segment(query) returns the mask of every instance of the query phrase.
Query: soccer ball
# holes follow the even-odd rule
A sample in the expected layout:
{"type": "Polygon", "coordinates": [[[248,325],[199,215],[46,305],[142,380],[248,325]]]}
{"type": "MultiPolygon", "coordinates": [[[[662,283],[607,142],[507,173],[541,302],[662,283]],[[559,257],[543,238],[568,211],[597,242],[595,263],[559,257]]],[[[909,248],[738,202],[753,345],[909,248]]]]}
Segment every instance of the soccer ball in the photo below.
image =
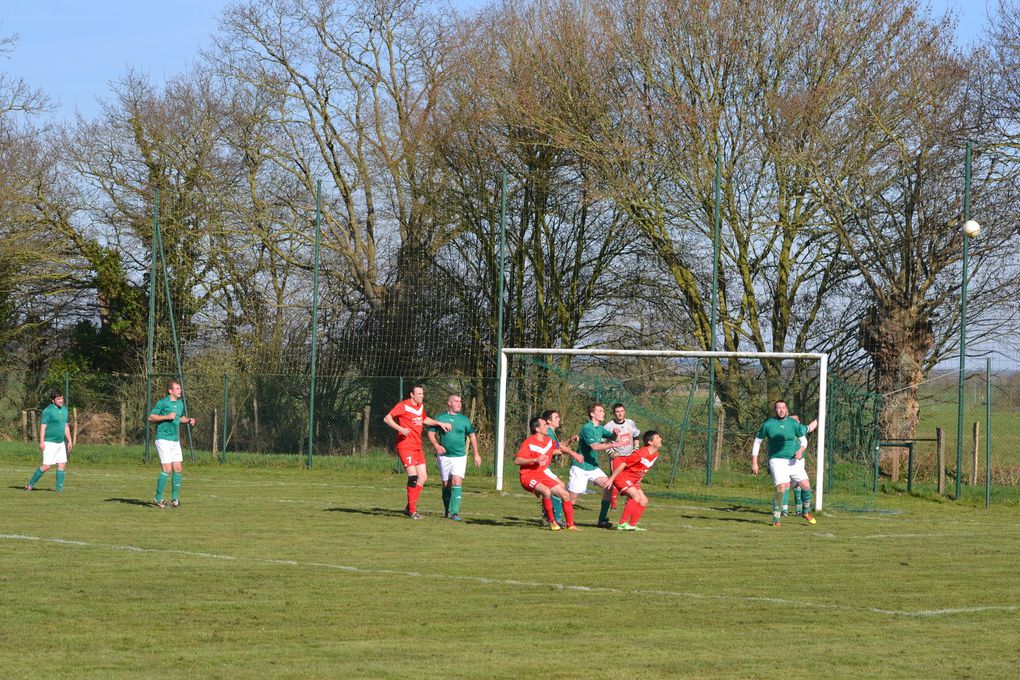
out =
{"type": "Polygon", "coordinates": [[[963,232],[969,237],[974,237],[979,234],[981,229],[981,225],[977,221],[973,220],[969,220],[964,223],[963,228],[963,232]]]}

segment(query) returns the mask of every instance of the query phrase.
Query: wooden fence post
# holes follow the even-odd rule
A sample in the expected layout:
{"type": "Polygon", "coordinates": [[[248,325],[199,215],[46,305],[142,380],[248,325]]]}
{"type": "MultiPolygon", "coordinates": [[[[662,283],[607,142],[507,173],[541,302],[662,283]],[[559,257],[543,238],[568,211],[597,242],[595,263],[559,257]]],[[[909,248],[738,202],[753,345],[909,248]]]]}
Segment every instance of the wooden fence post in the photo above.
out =
{"type": "Polygon", "coordinates": [[[941,495],[945,493],[946,476],[945,473],[945,444],[944,433],[942,427],[936,427],[936,457],[937,479],[937,493],[941,495]]]}
{"type": "Polygon", "coordinates": [[[122,400],[120,403],[120,436],[119,440],[121,448],[126,446],[126,405],[122,400]]]}
{"type": "Polygon", "coordinates": [[[979,422],[973,422],[972,439],[973,446],[972,453],[972,462],[970,480],[971,485],[977,485],[977,479],[979,460],[978,454],[979,448],[979,422]]]}
{"type": "Polygon", "coordinates": [[[30,440],[29,436],[28,419],[28,412],[25,410],[21,410],[21,415],[23,435],[24,442],[29,444],[30,440]]]}
{"type": "Polygon", "coordinates": [[[218,434],[219,430],[218,421],[218,410],[214,406],[212,417],[212,429],[211,452],[214,459],[218,458],[218,434]]]}
{"type": "Polygon", "coordinates": [[[363,432],[361,450],[363,454],[367,452],[369,436],[369,429],[371,406],[369,405],[365,405],[363,413],[363,432]]]}

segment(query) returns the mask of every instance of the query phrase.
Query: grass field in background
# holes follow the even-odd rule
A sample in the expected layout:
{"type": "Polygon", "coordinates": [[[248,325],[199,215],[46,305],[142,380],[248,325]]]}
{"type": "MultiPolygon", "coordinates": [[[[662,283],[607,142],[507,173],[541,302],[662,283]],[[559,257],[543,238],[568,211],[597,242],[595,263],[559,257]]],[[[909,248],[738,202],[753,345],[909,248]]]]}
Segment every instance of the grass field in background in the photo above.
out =
{"type": "Polygon", "coordinates": [[[907,496],[893,487],[871,499],[868,511],[825,510],[814,527],[792,518],[779,528],[769,527],[768,481],[724,478],[709,489],[688,478],[667,496],[654,496],[641,534],[596,530],[597,498],[586,495],[578,511],[579,535],[538,529],[538,503],[508,477],[505,494],[494,492],[491,477],[468,476],[461,524],[445,520],[434,478],[421,498],[426,519],[416,523],[403,518],[403,476],[392,471],[392,457],[316,460],[316,470],[300,470],[286,461],[258,466],[185,463],[181,509],[159,510],[149,504],[159,466],[84,447],[72,460],[64,494],[53,493],[52,471],[32,494],[21,490],[38,460],[21,444],[0,446],[0,621],[2,677],[77,677],[613,678],[884,677],[1015,677],[1020,658],[1016,634],[1020,600],[1020,513],[1014,504],[984,508],[907,496]]]}

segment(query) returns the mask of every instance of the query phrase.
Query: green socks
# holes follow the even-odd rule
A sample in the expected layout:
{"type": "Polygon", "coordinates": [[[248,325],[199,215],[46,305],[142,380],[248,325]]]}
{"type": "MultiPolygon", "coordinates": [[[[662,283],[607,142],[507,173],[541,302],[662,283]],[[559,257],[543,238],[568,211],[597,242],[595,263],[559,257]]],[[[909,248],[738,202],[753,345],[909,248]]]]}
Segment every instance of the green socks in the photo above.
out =
{"type": "Polygon", "coordinates": [[[40,467],[35,472],[28,483],[28,486],[35,487],[36,484],[43,475],[45,471],[40,467]]]}
{"type": "Polygon", "coordinates": [[[773,503],[773,518],[775,522],[779,522],[781,515],[781,508],[788,507],[789,489],[781,491],[777,489],[774,496],[773,503]]]}
{"type": "Polygon", "coordinates": [[[444,508],[444,513],[448,516],[450,513],[450,503],[452,494],[450,489],[453,487],[448,487],[444,485],[442,488],[442,497],[444,508]]]}
{"type": "Polygon", "coordinates": [[[164,490],[167,482],[170,476],[168,473],[161,471],[157,480],[155,499],[157,502],[163,500],[164,490]]]}
{"type": "Polygon", "coordinates": [[[563,505],[562,500],[559,496],[553,495],[551,496],[552,501],[554,516],[557,521],[565,522],[563,511],[563,505]]]}
{"type": "Polygon", "coordinates": [[[60,493],[63,489],[65,476],[65,471],[58,469],[55,474],[56,474],[56,485],[55,490],[60,493]]]}
{"type": "Polygon", "coordinates": [[[178,500],[179,498],[182,474],[183,473],[177,472],[173,472],[172,477],[172,500],[178,500]]]}
{"type": "Polygon", "coordinates": [[[798,515],[801,513],[802,503],[802,491],[801,487],[797,486],[794,489],[794,503],[795,511],[798,515]]]}
{"type": "Polygon", "coordinates": [[[603,499],[600,505],[599,522],[603,522],[608,521],[608,518],[611,504],[611,500],[603,499]]]}
{"type": "Polygon", "coordinates": [[[811,504],[812,494],[810,489],[804,489],[801,491],[803,514],[811,514],[811,504]]]}
{"type": "Polygon", "coordinates": [[[454,486],[449,489],[450,494],[448,510],[450,515],[457,515],[459,514],[462,498],[462,486],[454,486]]]}

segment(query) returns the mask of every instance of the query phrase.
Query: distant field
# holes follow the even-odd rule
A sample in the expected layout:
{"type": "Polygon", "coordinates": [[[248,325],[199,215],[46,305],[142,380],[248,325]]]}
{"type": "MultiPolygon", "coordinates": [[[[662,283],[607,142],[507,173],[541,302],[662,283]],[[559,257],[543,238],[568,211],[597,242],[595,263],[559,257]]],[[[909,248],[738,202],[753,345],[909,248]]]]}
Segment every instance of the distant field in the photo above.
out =
{"type": "Polygon", "coordinates": [[[504,495],[491,490],[492,478],[468,477],[462,525],[444,520],[437,486],[427,487],[422,504],[427,519],[414,523],[398,515],[404,502],[402,476],[388,470],[392,458],[317,460],[318,469],[185,463],[182,509],[161,511],[150,505],[157,467],[86,449],[72,466],[64,495],[53,494],[51,472],[31,494],[21,490],[35,462],[22,448],[5,444],[0,450],[0,572],[6,597],[1,598],[3,677],[111,677],[594,678],[903,677],[1015,677],[1020,651],[1015,642],[1020,607],[1020,512],[1014,504],[981,508],[884,492],[871,499],[867,511],[825,510],[814,528],[792,519],[779,529],[768,527],[767,482],[726,480],[708,489],[689,479],[669,497],[653,497],[642,535],[595,529],[597,501],[588,495],[577,515],[585,530],[577,535],[538,529],[537,504],[510,479],[504,495]]]}

